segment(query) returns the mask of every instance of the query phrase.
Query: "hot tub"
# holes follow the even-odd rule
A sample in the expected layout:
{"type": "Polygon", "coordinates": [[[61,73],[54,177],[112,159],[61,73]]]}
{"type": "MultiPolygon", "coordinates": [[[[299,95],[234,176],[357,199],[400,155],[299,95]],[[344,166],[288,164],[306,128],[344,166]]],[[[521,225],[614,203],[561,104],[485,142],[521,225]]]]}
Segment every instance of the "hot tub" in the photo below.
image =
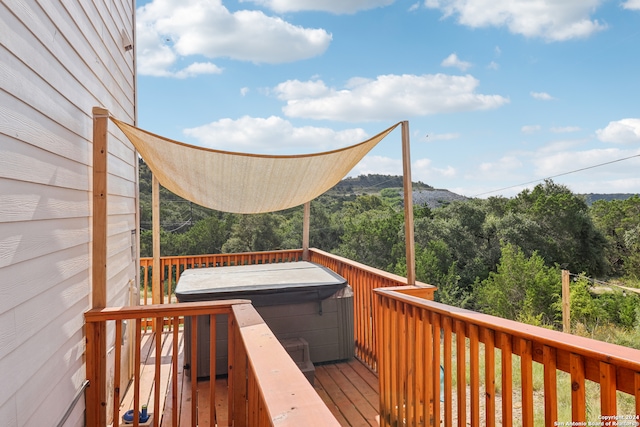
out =
{"type": "MultiPolygon", "coordinates": [[[[316,363],[348,359],[354,356],[353,313],[353,293],[346,280],[326,267],[308,262],[266,264],[188,269],[182,273],[176,288],[176,296],[179,302],[188,302],[233,299],[249,299],[278,339],[303,338],[308,342],[311,361],[316,363]]],[[[209,316],[198,316],[197,377],[209,377],[209,316]]],[[[227,316],[218,316],[216,332],[216,374],[227,374],[227,316]]],[[[190,361],[190,319],[185,320],[185,362],[190,361]]]]}

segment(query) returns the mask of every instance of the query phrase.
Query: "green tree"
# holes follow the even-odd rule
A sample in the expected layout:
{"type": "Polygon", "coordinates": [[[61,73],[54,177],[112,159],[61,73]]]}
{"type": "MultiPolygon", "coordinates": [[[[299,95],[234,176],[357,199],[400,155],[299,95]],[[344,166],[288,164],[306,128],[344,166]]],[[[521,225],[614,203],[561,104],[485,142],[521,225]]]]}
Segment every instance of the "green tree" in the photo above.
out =
{"type": "Polygon", "coordinates": [[[230,238],[222,245],[222,253],[228,253],[262,251],[281,249],[283,238],[280,228],[284,220],[282,216],[271,213],[266,214],[240,215],[237,221],[233,224],[230,238]]]}
{"type": "Polygon", "coordinates": [[[633,278],[640,278],[640,196],[636,195],[625,200],[613,200],[609,201],[599,200],[594,203],[589,211],[597,228],[606,237],[607,243],[606,259],[611,273],[615,276],[627,276],[633,278]]]}
{"type": "Polygon", "coordinates": [[[500,256],[500,247],[495,228],[491,222],[487,221],[487,214],[484,200],[473,200],[469,201],[457,201],[431,211],[431,215],[415,219],[415,233],[416,243],[427,249],[431,242],[440,241],[446,243],[451,261],[456,262],[462,286],[470,292],[471,286],[477,278],[484,279],[495,266],[500,256]]]}
{"type": "Polygon", "coordinates": [[[570,290],[570,315],[572,325],[579,324],[590,326],[600,323],[606,320],[608,316],[606,312],[596,301],[592,296],[591,291],[591,284],[585,276],[581,275],[576,280],[571,283],[570,290]]]}
{"type": "MultiPolygon", "coordinates": [[[[550,180],[546,180],[543,184],[539,184],[532,190],[524,190],[507,204],[508,211],[523,218],[528,218],[536,223],[539,228],[539,237],[519,242],[522,248],[527,254],[531,254],[535,251],[547,261],[547,265],[560,264],[572,271],[584,271],[593,277],[605,272],[606,266],[604,251],[606,244],[603,234],[595,227],[589,215],[588,208],[584,198],[573,194],[566,186],[557,184],[550,180]]],[[[533,237],[531,232],[536,228],[532,226],[528,226],[529,233],[524,234],[533,237]]]]}
{"type": "Polygon", "coordinates": [[[398,260],[404,253],[404,241],[400,238],[404,222],[403,214],[392,207],[376,196],[360,196],[353,202],[348,202],[340,213],[339,218],[342,224],[343,233],[341,237],[341,242],[335,253],[370,266],[390,271],[393,269],[398,260]]]}
{"type": "Polygon", "coordinates": [[[476,295],[478,308],[486,313],[514,320],[545,325],[556,325],[560,313],[557,308],[561,286],[560,273],[558,267],[547,267],[543,259],[535,252],[531,257],[527,257],[521,249],[511,244],[506,244],[502,249],[502,255],[496,272],[491,272],[488,278],[477,284],[476,295]]]}

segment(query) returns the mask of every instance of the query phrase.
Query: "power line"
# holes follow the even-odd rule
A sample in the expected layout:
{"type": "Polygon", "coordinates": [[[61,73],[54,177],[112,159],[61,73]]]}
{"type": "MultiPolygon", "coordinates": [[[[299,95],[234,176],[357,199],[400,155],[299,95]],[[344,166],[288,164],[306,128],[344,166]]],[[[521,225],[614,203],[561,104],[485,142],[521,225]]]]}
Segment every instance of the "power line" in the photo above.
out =
{"type": "Polygon", "coordinates": [[[615,160],[594,165],[562,173],[544,178],[542,178],[523,183],[502,188],[498,189],[477,194],[471,197],[476,197],[497,192],[527,185],[534,183],[540,182],[549,179],[551,179],[583,171],[619,162],[631,159],[631,158],[640,157],[640,153],[635,155],[615,160]]]}

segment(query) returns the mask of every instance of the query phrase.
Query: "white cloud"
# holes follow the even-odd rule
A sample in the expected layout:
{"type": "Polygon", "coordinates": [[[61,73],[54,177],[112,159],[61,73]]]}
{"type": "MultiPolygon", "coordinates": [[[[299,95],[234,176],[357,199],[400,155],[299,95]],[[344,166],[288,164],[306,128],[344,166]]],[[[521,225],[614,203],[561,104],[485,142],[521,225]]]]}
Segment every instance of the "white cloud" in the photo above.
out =
{"type": "MultiPolygon", "coordinates": [[[[357,176],[367,174],[403,175],[403,167],[401,159],[397,159],[384,156],[374,155],[367,155],[359,162],[349,174],[349,176],[357,176]]],[[[412,162],[412,179],[415,181],[421,181],[426,182],[440,178],[450,178],[456,176],[456,169],[451,166],[440,168],[433,167],[431,159],[423,158],[412,162]]]]}
{"type": "Polygon", "coordinates": [[[267,8],[279,13],[306,11],[322,11],[337,14],[350,14],[362,10],[366,10],[386,6],[392,4],[396,0],[241,0],[241,2],[249,1],[267,8]]]}
{"type": "Polygon", "coordinates": [[[425,0],[425,7],[442,10],[444,17],[456,16],[459,23],[473,28],[490,27],[507,27],[510,32],[528,37],[542,38],[551,41],[559,41],[587,37],[596,32],[605,29],[606,25],[590,18],[595,10],[605,0],[516,0],[506,1],[484,0],[425,0]]]}
{"type": "Polygon", "coordinates": [[[488,69],[497,70],[499,69],[499,64],[497,62],[493,61],[491,61],[487,66],[488,69]]]}
{"type": "Polygon", "coordinates": [[[410,117],[444,113],[494,109],[508,103],[510,99],[497,95],[484,95],[475,92],[479,84],[478,80],[471,76],[454,76],[442,74],[428,75],[408,75],[380,75],[375,80],[359,78],[352,79],[341,89],[327,87],[321,80],[302,82],[295,80],[282,83],[272,90],[280,98],[288,103],[283,109],[286,116],[344,121],[401,120],[410,117]]]}
{"type": "Polygon", "coordinates": [[[357,128],[338,131],[329,128],[308,126],[296,127],[288,121],[279,117],[257,118],[245,116],[236,120],[230,119],[223,119],[201,126],[184,130],[184,134],[196,139],[203,146],[217,149],[240,152],[289,154],[312,153],[343,147],[364,141],[370,137],[363,129],[357,128]]]}
{"type": "Polygon", "coordinates": [[[192,77],[203,74],[218,74],[222,73],[222,69],[214,64],[208,62],[206,63],[195,62],[191,64],[185,68],[173,74],[177,78],[185,78],[192,77]]]}
{"type": "Polygon", "coordinates": [[[495,162],[485,162],[480,164],[479,169],[483,176],[483,178],[500,177],[507,172],[518,171],[523,165],[519,158],[514,155],[506,155],[499,159],[495,162]]]}
{"type": "Polygon", "coordinates": [[[541,126],[539,125],[526,125],[521,127],[521,132],[526,133],[534,133],[541,130],[541,126]]]}
{"type": "MultiPolygon", "coordinates": [[[[291,62],[323,54],[333,37],[323,29],[310,29],[294,25],[276,17],[270,17],[259,11],[242,10],[231,13],[219,0],[155,0],[138,8],[136,20],[139,68],[140,75],[183,77],[195,75],[190,67],[186,67],[182,72],[174,70],[179,60],[194,56],[203,56],[209,58],[217,58],[226,57],[237,60],[259,63],[276,63],[291,62]]],[[[198,73],[220,72],[215,65],[208,63],[206,67],[199,65],[198,73]]]]}
{"type": "Polygon", "coordinates": [[[240,90],[241,97],[242,95],[243,97],[247,95],[248,92],[249,94],[250,89],[247,87],[242,87],[240,90]]]}
{"type": "Polygon", "coordinates": [[[440,64],[445,67],[455,67],[461,70],[461,71],[465,71],[473,65],[468,62],[459,59],[456,53],[452,53],[446,58],[440,64]]]}
{"type": "Polygon", "coordinates": [[[431,180],[441,178],[451,178],[456,176],[457,172],[455,168],[451,166],[447,166],[443,168],[439,168],[433,167],[431,159],[425,158],[423,159],[419,159],[412,164],[412,179],[425,182],[431,180]]]}
{"type": "Polygon", "coordinates": [[[554,99],[552,96],[545,92],[530,92],[530,94],[534,99],[546,101],[552,100],[554,99]]]}
{"type": "Polygon", "coordinates": [[[442,134],[428,134],[427,137],[428,142],[439,141],[445,141],[452,140],[456,139],[460,137],[460,133],[446,133],[442,134]]]}
{"type": "Polygon", "coordinates": [[[553,127],[549,130],[554,133],[566,133],[577,132],[581,130],[581,128],[576,126],[566,126],[564,127],[553,127]]]}
{"type": "Polygon", "coordinates": [[[640,0],[628,0],[622,4],[622,6],[624,9],[633,10],[640,10],[640,0]]]}
{"type": "Polygon", "coordinates": [[[612,121],[603,129],[596,130],[596,134],[599,139],[604,142],[619,143],[631,143],[640,142],[640,119],[636,118],[628,118],[617,121],[612,121]]]}
{"type": "MultiPolygon", "coordinates": [[[[533,161],[535,177],[548,177],[588,168],[588,171],[584,171],[563,175],[562,181],[575,177],[585,179],[608,181],[614,179],[632,179],[637,180],[637,171],[640,164],[640,159],[632,159],[598,167],[594,166],[640,154],[639,150],[623,150],[616,148],[607,149],[575,150],[552,151],[548,150],[541,150],[534,156],[533,161]]],[[[620,188],[610,187],[606,192],[611,193],[620,192],[620,188]]]]}

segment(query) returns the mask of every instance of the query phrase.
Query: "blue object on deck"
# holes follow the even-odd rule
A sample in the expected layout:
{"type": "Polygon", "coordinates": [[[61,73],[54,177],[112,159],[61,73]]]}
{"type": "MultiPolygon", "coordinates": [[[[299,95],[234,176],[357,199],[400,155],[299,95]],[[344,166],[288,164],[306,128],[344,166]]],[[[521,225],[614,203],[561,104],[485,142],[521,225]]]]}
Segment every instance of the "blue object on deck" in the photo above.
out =
{"type": "MultiPolygon", "coordinates": [[[[141,423],[145,423],[149,420],[150,416],[147,411],[147,406],[143,404],[142,411],[143,412],[138,412],[139,418],[139,422],[141,423]]],[[[129,424],[133,423],[134,412],[138,411],[130,410],[124,414],[122,418],[124,423],[129,424]]]]}
{"type": "Polygon", "coordinates": [[[443,402],[444,402],[444,377],[445,373],[444,369],[442,365],[440,365],[440,388],[441,392],[440,401],[443,402]]]}

